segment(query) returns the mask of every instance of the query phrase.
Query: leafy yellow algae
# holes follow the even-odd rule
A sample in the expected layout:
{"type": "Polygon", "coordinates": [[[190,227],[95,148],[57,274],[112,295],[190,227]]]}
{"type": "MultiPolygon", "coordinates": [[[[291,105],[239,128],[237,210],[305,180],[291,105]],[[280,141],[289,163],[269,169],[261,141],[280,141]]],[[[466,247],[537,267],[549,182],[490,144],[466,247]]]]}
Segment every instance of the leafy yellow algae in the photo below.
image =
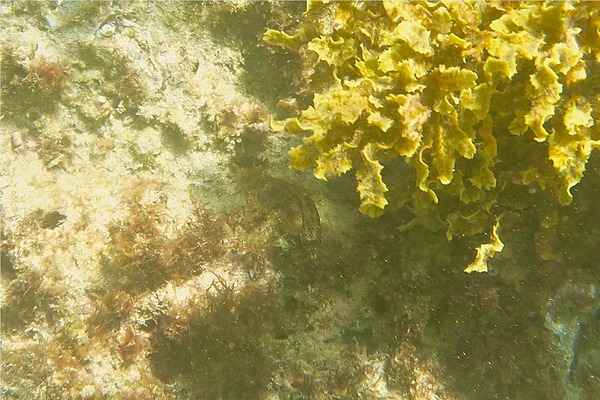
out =
{"type": "Polygon", "coordinates": [[[495,138],[492,133],[492,120],[488,115],[482,122],[478,135],[481,140],[481,145],[478,151],[475,155],[476,167],[475,171],[469,180],[477,189],[489,190],[495,187],[497,182],[496,178],[492,170],[496,162],[497,152],[497,143],[495,138]]]}
{"type": "Polygon", "coordinates": [[[396,111],[396,117],[399,122],[401,127],[399,133],[400,137],[395,144],[395,148],[399,155],[408,157],[412,157],[419,147],[423,133],[423,128],[425,124],[429,119],[431,114],[431,110],[421,104],[419,95],[410,95],[389,95],[387,99],[398,104],[396,111]]]}
{"type": "Polygon", "coordinates": [[[555,109],[555,104],[561,99],[562,85],[558,83],[558,76],[552,69],[547,66],[542,66],[540,70],[530,76],[530,80],[531,84],[528,88],[527,95],[532,101],[532,106],[530,111],[524,116],[525,120],[525,124],[531,128],[535,135],[534,139],[540,142],[545,141],[549,134],[544,127],[545,122],[554,115],[555,109]]]}
{"type": "Polygon", "coordinates": [[[279,31],[270,29],[265,32],[263,39],[270,44],[283,46],[291,50],[298,50],[303,45],[310,41],[316,34],[316,29],[311,26],[304,26],[296,34],[292,35],[279,31]]]}
{"type": "Polygon", "coordinates": [[[429,169],[428,165],[423,161],[423,152],[431,147],[431,141],[427,141],[427,143],[420,148],[418,152],[417,156],[412,159],[412,163],[416,171],[417,181],[417,187],[422,191],[427,193],[435,203],[438,203],[438,198],[434,191],[428,186],[429,169]]]}
{"type": "Polygon", "coordinates": [[[303,112],[302,117],[314,117],[315,123],[329,122],[326,129],[333,125],[346,124],[350,125],[356,122],[364,111],[370,108],[368,94],[369,88],[356,85],[363,82],[357,82],[347,81],[343,84],[339,80],[336,85],[332,87],[323,95],[315,94],[314,99],[314,109],[317,115],[310,112],[305,116],[303,112]]]}
{"type": "Polygon", "coordinates": [[[419,21],[414,22],[410,21],[402,21],[395,27],[393,31],[383,32],[382,35],[382,45],[394,45],[399,40],[406,43],[406,45],[416,52],[428,56],[433,55],[434,50],[430,43],[430,32],[423,27],[419,21]]]}
{"type": "Polygon", "coordinates": [[[330,37],[317,37],[307,44],[307,48],[312,51],[318,54],[320,60],[325,61],[327,64],[339,66],[346,62],[355,56],[355,47],[354,40],[341,38],[336,41],[330,37]]]}
{"type": "MultiPolygon", "coordinates": [[[[498,219],[501,207],[494,207],[501,192],[517,185],[536,185],[553,193],[562,205],[572,202],[571,189],[580,182],[593,151],[600,148],[600,131],[596,120],[598,115],[600,70],[600,9],[589,2],[479,2],[447,0],[437,2],[384,0],[380,2],[312,2],[309,22],[294,35],[267,31],[265,41],[295,50],[306,45],[305,60],[314,102],[297,117],[271,123],[273,129],[303,135],[303,143],[290,151],[291,166],[302,169],[312,168],[317,179],[327,180],[355,169],[361,212],[374,217],[382,215],[388,202],[386,194],[395,183],[386,181],[387,168],[394,168],[393,159],[402,159],[413,168],[415,185],[409,210],[437,208],[450,227],[449,232],[473,234],[487,230],[484,224],[498,219]]],[[[477,263],[469,270],[484,270],[488,259],[503,247],[493,229],[493,243],[480,246],[477,263]]]]}
{"type": "Polygon", "coordinates": [[[341,143],[331,150],[323,153],[317,158],[317,165],[314,171],[314,174],[317,178],[325,181],[332,177],[339,176],[353,168],[350,156],[350,151],[354,146],[348,143],[341,143]]]}
{"type": "Polygon", "coordinates": [[[563,118],[564,126],[569,134],[573,135],[580,134],[583,129],[589,128],[594,124],[594,120],[592,116],[592,109],[590,103],[583,99],[578,102],[576,98],[571,100],[565,108],[565,110],[563,118]]]}
{"type": "Polygon", "coordinates": [[[563,118],[563,126],[557,129],[549,137],[549,158],[552,162],[555,169],[563,179],[563,188],[558,192],[559,200],[562,204],[569,204],[572,200],[571,188],[577,184],[583,176],[586,164],[593,149],[600,149],[600,138],[593,141],[591,128],[594,123],[591,105],[584,99],[574,99],[567,105],[563,118]]]}
{"type": "Polygon", "coordinates": [[[388,190],[381,177],[381,171],[383,167],[377,160],[373,159],[374,148],[375,144],[369,144],[360,151],[364,162],[362,167],[356,173],[356,177],[358,182],[357,189],[359,193],[361,201],[360,210],[363,213],[372,217],[379,217],[383,212],[384,208],[388,203],[384,195],[388,190]]]}
{"type": "Polygon", "coordinates": [[[497,231],[499,224],[500,223],[496,222],[492,229],[491,238],[491,242],[482,244],[477,248],[477,253],[475,261],[468,266],[463,272],[469,273],[476,272],[482,273],[483,272],[488,272],[488,261],[496,255],[494,254],[501,252],[505,246],[498,236],[497,231]]]}

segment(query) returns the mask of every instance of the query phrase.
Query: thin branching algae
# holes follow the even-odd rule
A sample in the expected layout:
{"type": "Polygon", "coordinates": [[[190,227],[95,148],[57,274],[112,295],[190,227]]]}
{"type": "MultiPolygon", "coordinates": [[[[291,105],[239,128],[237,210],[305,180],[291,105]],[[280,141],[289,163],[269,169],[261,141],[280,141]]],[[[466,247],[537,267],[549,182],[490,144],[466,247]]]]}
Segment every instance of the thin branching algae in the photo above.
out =
{"type": "MultiPolygon", "coordinates": [[[[317,179],[326,180],[355,170],[361,213],[378,218],[394,199],[392,194],[394,183],[384,178],[387,164],[398,157],[409,164],[414,172],[415,188],[409,206],[416,215],[438,211],[448,223],[447,237],[486,231],[501,213],[500,193],[515,186],[524,186],[551,191],[562,205],[573,201],[572,188],[581,181],[592,151],[600,148],[600,133],[596,122],[599,99],[598,90],[590,90],[589,76],[598,71],[600,56],[599,13],[593,5],[579,2],[491,3],[446,1],[436,2],[342,2],[324,5],[319,2],[309,2],[306,24],[295,35],[269,30],[263,35],[266,42],[295,50],[306,47],[305,62],[310,73],[309,84],[314,94],[313,102],[297,116],[281,120],[272,119],[271,126],[276,130],[303,134],[303,143],[289,151],[290,164],[297,169],[312,168],[317,179]],[[475,217],[476,224],[466,215],[475,217]]],[[[476,270],[487,270],[482,264],[476,270]]]]}

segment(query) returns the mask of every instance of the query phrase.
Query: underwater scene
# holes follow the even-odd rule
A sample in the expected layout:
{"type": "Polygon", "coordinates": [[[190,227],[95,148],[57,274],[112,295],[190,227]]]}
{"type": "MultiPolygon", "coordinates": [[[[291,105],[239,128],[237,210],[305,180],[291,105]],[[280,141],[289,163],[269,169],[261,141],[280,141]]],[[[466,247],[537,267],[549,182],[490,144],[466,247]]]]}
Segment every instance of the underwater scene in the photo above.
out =
{"type": "Polygon", "coordinates": [[[4,399],[349,400],[600,400],[600,2],[572,1],[182,1],[5,1],[0,2],[1,132],[1,359],[0,397],[4,399]]]}

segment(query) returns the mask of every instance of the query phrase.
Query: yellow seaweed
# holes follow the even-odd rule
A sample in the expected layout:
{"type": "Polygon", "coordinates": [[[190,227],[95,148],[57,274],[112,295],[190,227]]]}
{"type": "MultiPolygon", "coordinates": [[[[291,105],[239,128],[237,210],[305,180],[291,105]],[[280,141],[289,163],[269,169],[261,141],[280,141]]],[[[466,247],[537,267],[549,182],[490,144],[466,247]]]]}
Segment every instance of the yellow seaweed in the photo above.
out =
{"type": "MultiPolygon", "coordinates": [[[[450,232],[458,230],[456,215],[484,215],[498,219],[491,211],[499,193],[512,185],[537,185],[543,190],[552,190],[561,205],[572,202],[571,189],[581,181],[592,152],[600,148],[600,136],[593,107],[600,103],[597,92],[586,84],[591,74],[600,70],[600,17],[598,9],[584,2],[525,2],[506,5],[501,2],[474,2],[446,0],[440,2],[383,0],[382,7],[372,2],[334,2],[311,8],[313,17],[321,12],[322,20],[290,37],[267,31],[265,41],[296,49],[304,39],[308,50],[317,55],[317,62],[327,67],[332,78],[320,81],[314,58],[306,58],[314,95],[313,103],[296,118],[272,122],[273,129],[306,135],[302,144],[290,151],[291,165],[298,168],[313,168],[316,178],[326,180],[355,169],[361,212],[374,217],[382,215],[388,202],[388,187],[382,174],[388,160],[401,157],[414,169],[415,185],[410,209],[415,210],[450,202],[460,209],[445,210],[450,232]],[[531,156],[522,155],[524,143],[534,149],[531,156]],[[468,212],[462,213],[461,205],[469,205],[468,212]]],[[[492,232],[493,243],[480,246],[477,262],[469,270],[485,270],[487,261],[502,248],[496,234],[496,226],[492,232]]],[[[475,224],[468,234],[484,231],[484,224],[475,224]]]]}
{"type": "Polygon", "coordinates": [[[477,272],[481,273],[484,272],[488,272],[488,261],[498,253],[502,251],[504,247],[504,243],[499,239],[497,232],[499,225],[498,220],[492,228],[491,238],[490,242],[482,244],[477,248],[477,253],[475,261],[465,268],[464,272],[468,273],[477,272]]]}

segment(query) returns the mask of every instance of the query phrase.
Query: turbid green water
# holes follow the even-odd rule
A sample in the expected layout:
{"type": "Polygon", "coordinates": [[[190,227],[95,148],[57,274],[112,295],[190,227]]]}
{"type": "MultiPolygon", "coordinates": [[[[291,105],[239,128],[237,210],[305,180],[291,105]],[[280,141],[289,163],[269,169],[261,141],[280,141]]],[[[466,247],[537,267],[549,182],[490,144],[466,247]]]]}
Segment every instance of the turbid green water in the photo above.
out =
{"type": "Polygon", "coordinates": [[[0,6],[3,34],[1,40],[2,257],[1,261],[2,399],[587,399],[600,398],[600,258],[600,164],[598,140],[600,14],[594,3],[410,3],[388,2],[309,4],[298,2],[156,2],[3,1],[0,6]],[[488,247],[498,243],[474,269],[488,272],[463,272],[488,247]],[[480,185],[484,173],[491,171],[497,185],[480,185]],[[445,170],[448,156],[456,158],[453,171],[445,170]]]}

